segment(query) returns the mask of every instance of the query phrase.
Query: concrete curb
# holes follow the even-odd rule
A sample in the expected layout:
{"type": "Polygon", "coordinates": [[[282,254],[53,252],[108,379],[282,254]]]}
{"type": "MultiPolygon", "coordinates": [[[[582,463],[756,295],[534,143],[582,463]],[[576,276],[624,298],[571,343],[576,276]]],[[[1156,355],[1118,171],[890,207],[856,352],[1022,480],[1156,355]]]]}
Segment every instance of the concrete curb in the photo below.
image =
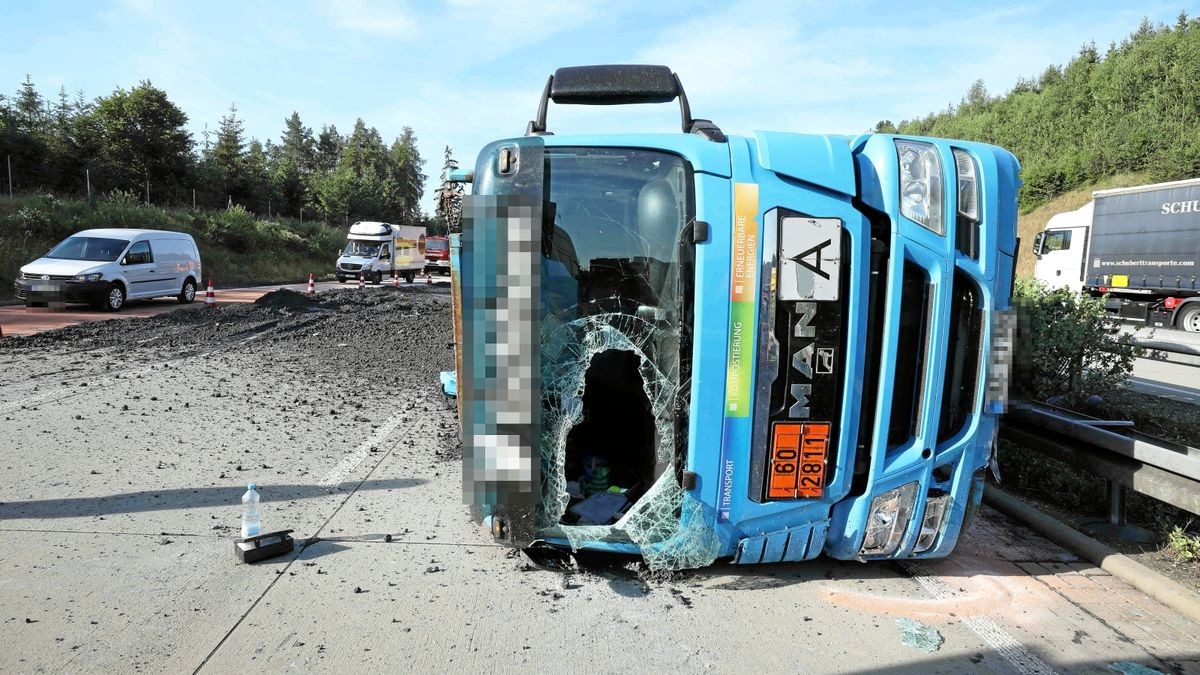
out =
{"type": "Polygon", "coordinates": [[[999,511],[1027,525],[1047,538],[1092,562],[1105,571],[1122,580],[1151,597],[1195,621],[1200,622],[1200,594],[1147,568],[1107,545],[1081,533],[1076,530],[993,486],[988,486],[984,493],[983,502],[999,511]]]}

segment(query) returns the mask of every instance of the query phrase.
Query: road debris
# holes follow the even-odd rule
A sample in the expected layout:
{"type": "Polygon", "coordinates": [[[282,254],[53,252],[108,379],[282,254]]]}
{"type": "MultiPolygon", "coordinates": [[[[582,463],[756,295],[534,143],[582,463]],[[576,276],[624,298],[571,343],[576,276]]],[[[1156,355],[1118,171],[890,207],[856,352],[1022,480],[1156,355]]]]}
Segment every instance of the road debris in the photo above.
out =
{"type": "Polygon", "coordinates": [[[937,630],[921,622],[905,617],[896,618],[896,623],[900,630],[902,643],[910,647],[929,653],[937,652],[945,640],[937,630]]]}

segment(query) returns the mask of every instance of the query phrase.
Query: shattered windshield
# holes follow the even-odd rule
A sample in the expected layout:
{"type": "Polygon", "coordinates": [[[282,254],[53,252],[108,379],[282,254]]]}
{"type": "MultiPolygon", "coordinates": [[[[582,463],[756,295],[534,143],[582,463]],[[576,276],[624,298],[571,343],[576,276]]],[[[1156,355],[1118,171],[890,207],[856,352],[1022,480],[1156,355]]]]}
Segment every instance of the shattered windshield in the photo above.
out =
{"type": "Polygon", "coordinates": [[[356,257],[364,257],[373,258],[378,254],[380,247],[380,242],[375,242],[350,240],[343,252],[343,256],[356,257]]]}
{"type": "Polygon", "coordinates": [[[601,148],[547,148],[548,204],[543,220],[541,270],[542,475],[543,499],[537,521],[546,536],[564,536],[574,547],[587,540],[635,543],[653,568],[697,567],[714,557],[716,541],[696,503],[681,490],[677,472],[682,463],[687,403],[686,372],[681,372],[681,352],[687,326],[682,314],[687,276],[681,273],[681,237],[690,216],[690,169],[681,158],[657,151],[601,148]]]}

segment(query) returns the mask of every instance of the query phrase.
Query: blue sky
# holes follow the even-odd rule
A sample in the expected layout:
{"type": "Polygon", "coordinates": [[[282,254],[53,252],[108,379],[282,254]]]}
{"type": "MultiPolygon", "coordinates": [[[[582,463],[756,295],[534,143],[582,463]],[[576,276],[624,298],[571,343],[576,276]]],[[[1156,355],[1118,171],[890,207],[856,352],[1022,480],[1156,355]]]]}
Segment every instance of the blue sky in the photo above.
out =
{"type": "MultiPolygon", "coordinates": [[[[1155,22],[1172,23],[1180,10],[1200,14],[1197,2],[1048,1],[1044,2],[841,2],[749,0],[732,2],[651,3],[627,0],[383,2],[376,0],[294,0],[290,2],[167,2],[156,0],[29,2],[0,2],[0,91],[13,92],[28,73],[45,96],[62,86],[92,98],[149,78],[188,114],[198,143],[206,122],[211,129],[234,102],[250,136],[278,139],[285,119],[294,109],[314,131],[329,122],[348,133],[359,116],[391,141],[406,124],[414,128],[428,173],[436,180],[445,144],[466,166],[486,141],[521,134],[533,113],[546,78],[558,66],[597,63],[661,63],[675,68],[687,90],[694,116],[711,118],[728,133],[768,129],[856,134],[880,120],[919,117],[958,101],[973,81],[982,78],[992,94],[1007,92],[1019,77],[1038,76],[1048,64],[1064,64],[1089,40],[1102,49],[1128,35],[1145,15],[1155,22]]],[[[668,104],[631,109],[550,107],[550,131],[678,130],[678,106],[668,104]]]]}

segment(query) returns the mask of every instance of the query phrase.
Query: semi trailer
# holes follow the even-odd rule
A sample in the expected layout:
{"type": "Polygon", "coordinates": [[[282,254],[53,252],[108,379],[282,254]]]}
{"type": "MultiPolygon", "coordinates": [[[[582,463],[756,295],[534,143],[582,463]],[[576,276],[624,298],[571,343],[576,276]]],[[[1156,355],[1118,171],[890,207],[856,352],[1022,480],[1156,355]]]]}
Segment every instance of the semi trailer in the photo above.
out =
{"type": "Polygon", "coordinates": [[[708,120],[693,118],[680,79],[665,66],[588,66],[556,70],[524,135],[491,143],[481,150],[473,170],[454,175],[473,187],[464,204],[464,229],[451,240],[464,494],[497,540],[518,547],[540,546],[641,555],[652,568],[691,569],[724,557],[741,564],[808,560],[820,555],[857,560],[929,558],[948,555],[979,506],[1003,405],[1016,231],[1018,161],[1002,148],[980,143],[888,134],[841,136],[766,131],[732,137],[708,120]],[[674,102],[681,104],[682,133],[552,134],[546,125],[548,103],[598,105],[674,102]]]}
{"type": "Polygon", "coordinates": [[[1053,216],[1034,240],[1035,278],[1053,288],[1062,287],[1103,298],[1110,315],[1136,323],[1200,332],[1200,178],[1194,179],[1093,192],[1093,200],[1079,209],[1053,216]]]}

